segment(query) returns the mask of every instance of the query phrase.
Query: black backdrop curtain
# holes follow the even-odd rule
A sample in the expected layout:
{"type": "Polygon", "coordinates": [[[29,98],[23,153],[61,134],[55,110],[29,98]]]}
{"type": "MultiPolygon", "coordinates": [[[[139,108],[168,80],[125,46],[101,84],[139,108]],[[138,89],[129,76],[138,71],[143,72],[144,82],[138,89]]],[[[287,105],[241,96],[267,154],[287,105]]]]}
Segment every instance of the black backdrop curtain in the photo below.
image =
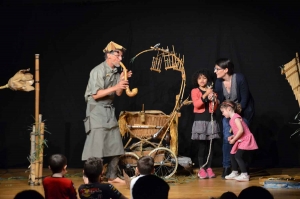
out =
{"type": "MultiPolygon", "coordinates": [[[[50,154],[63,153],[68,157],[68,167],[82,167],[81,156],[85,139],[83,121],[86,105],[83,97],[91,69],[104,60],[102,49],[112,40],[128,49],[123,62],[128,69],[133,71],[133,76],[130,80],[130,88],[139,88],[137,96],[130,98],[124,94],[115,100],[117,115],[123,110],[132,111],[141,110],[143,103],[146,110],[161,110],[167,114],[171,112],[174,106],[176,94],[179,92],[181,77],[179,72],[163,70],[160,74],[150,71],[151,62],[155,52],[146,53],[140,56],[131,64],[130,59],[140,52],[158,43],[165,48],[174,46],[176,52],[184,56],[187,79],[185,98],[189,95],[191,75],[200,68],[209,68],[212,72],[216,58],[225,57],[232,59],[236,67],[235,71],[246,75],[255,103],[256,113],[251,129],[259,145],[259,150],[254,154],[253,166],[266,167],[272,166],[291,167],[299,165],[300,157],[299,136],[289,137],[299,126],[290,124],[299,110],[299,106],[285,76],[281,75],[279,67],[291,60],[300,49],[299,34],[299,14],[294,5],[287,5],[266,1],[264,5],[251,3],[239,3],[228,1],[209,3],[202,1],[184,1],[177,3],[170,1],[100,1],[85,1],[85,3],[66,1],[68,3],[21,3],[17,4],[3,3],[0,9],[0,24],[1,28],[0,47],[0,67],[1,85],[6,84],[9,78],[21,69],[30,68],[34,75],[34,54],[40,54],[40,112],[50,133],[45,135],[48,145],[45,149],[45,165],[50,154]]],[[[5,168],[29,166],[27,158],[30,152],[30,127],[34,122],[34,107],[35,93],[16,92],[6,89],[1,91],[0,104],[0,167],[5,168]]],[[[179,127],[179,155],[191,157],[197,163],[195,159],[197,146],[190,139],[193,120],[192,105],[181,108],[179,127]]],[[[215,146],[214,166],[221,166],[222,159],[221,140],[215,146]]]]}

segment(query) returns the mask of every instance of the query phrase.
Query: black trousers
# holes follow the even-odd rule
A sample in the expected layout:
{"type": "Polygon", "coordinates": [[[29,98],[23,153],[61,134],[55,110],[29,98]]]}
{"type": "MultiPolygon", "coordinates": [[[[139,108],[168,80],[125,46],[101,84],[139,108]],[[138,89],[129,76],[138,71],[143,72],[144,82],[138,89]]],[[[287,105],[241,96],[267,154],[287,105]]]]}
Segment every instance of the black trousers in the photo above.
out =
{"type": "Polygon", "coordinates": [[[206,162],[207,161],[208,161],[207,163],[204,167],[205,169],[210,168],[211,168],[211,166],[213,155],[213,151],[215,141],[213,140],[198,140],[198,146],[199,144],[198,153],[198,157],[199,167],[203,166],[206,162]],[[209,153],[210,145],[210,141],[212,141],[211,145],[210,156],[209,153]],[[208,156],[209,154],[209,158],[208,156]],[[208,160],[207,159],[208,157],[208,160]]]}
{"type": "Polygon", "coordinates": [[[248,172],[248,162],[250,161],[251,155],[251,151],[244,150],[238,149],[236,153],[237,154],[230,154],[231,160],[232,170],[234,171],[238,171],[238,166],[243,174],[244,173],[248,172]]]}

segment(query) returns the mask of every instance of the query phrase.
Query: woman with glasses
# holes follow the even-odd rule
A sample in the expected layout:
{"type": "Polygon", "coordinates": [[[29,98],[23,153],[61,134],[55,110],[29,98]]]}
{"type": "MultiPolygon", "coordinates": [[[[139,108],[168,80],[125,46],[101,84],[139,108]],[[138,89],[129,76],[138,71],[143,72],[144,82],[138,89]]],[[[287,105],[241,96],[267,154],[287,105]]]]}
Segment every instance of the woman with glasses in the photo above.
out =
{"type": "MultiPolygon", "coordinates": [[[[226,100],[230,100],[235,102],[241,104],[242,110],[241,115],[248,126],[249,126],[252,120],[254,113],[254,101],[248,86],[247,80],[243,74],[234,72],[234,64],[229,59],[225,58],[221,58],[217,60],[216,59],[214,71],[217,77],[215,84],[215,89],[220,104],[221,103],[226,100]]],[[[223,117],[222,121],[223,131],[223,143],[222,147],[223,153],[223,169],[222,178],[224,179],[227,174],[228,176],[231,172],[230,151],[231,151],[232,145],[229,143],[228,138],[232,134],[228,118],[223,117]]]]}

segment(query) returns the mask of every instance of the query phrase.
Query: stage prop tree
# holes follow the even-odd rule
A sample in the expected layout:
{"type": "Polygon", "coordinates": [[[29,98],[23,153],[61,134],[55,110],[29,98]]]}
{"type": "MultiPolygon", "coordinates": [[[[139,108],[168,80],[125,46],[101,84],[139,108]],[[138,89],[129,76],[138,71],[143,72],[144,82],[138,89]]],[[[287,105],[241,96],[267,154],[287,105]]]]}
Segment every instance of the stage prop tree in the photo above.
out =
{"type": "Polygon", "coordinates": [[[28,184],[31,185],[35,185],[37,186],[42,184],[43,159],[43,150],[45,144],[46,146],[46,140],[44,139],[44,135],[45,127],[44,123],[42,120],[42,116],[39,112],[39,102],[40,97],[39,95],[40,89],[39,60],[39,54],[35,54],[35,123],[32,128],[31,137],[31,152],[29,158],[28,158],[30,162],[30,171],[28,184]]]}
{"type": "Polygon", "coordinates": [[[25,91],[27,92],[35,90],[35,122],[32,128],[31,135],[30,133],[31,148],[30,155],[28,159],[30,163],[30,172],[28,182],[28,184],[33,185],[40,185],[42,179],[43,157],[43,148],[46,143],[46,140],[44,140],[44,132],[45,126],[43,122],[39,113],[39,93],[40,89],[39,82],[39,54],[35,54],[35,80],[33,79],[33,75],[27,71],[31,69],[23,69],[18,71],[14,76],[10,78],[7,84],[0,87],[2,89],[8,88],[14,91],[25,91]],[[35,81],[35,88],[32,86],[35,81]]]}

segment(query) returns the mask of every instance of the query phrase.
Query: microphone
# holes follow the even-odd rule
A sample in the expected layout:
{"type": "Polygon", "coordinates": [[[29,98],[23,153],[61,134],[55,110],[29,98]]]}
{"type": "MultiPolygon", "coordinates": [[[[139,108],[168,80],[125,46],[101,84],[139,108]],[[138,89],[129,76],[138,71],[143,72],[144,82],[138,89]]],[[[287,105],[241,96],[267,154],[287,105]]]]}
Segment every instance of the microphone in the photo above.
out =
{"type": "Polygon", "coordinates": [[[158,48],[160,45],[160,43],[158,43],[152,48],[158,48]]]}

